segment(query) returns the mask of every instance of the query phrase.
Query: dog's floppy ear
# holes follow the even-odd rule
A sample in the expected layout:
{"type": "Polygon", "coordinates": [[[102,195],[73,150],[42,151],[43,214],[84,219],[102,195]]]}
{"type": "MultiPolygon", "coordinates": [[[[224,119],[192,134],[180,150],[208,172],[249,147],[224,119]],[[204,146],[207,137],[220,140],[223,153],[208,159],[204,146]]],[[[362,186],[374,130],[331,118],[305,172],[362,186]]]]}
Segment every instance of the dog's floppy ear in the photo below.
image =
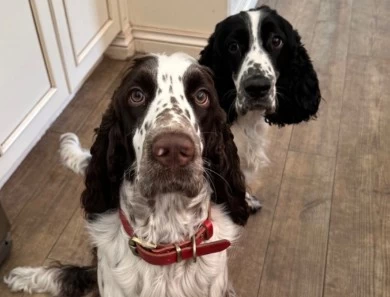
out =
{"type": "Polygon", "coordinates": [[[216,25],[214,32],[209,38],[206,47],[200,52],[199,64],[207,67],[211,69],[213,73],[214,81],[218,93],[220,106],[227,112],[228,121],[232,122],[236,119],[237,115],[235,108],[231,108],[232,105],[236,97],[235,86],[231,76],[231,72],[229,64],[223,57],[223,54],[217,44],[221,42],[223,24],[230,18],[227,18],[216,25]]]}
{"type": "MultiPolygon", "coordinates": [[[[206,46],[200,53],[199,63],[202,65],[206,65],[208,67],[213,69],[215,67],[213,67],[215,51],[214,47],[215,39],[215,32],[209,37],[208,42],[208,43],[206,46]]],[[[218,24],[215,29],[216,32],[218,26],[218,24]]]]}
{"type": "Polygon", "coordinates": [[[97,135],[94,143],[91,148],[91,152],[92,158],[86,170],[85,182],[86,188],[82,194],[81,199],[82,206],[86,214],[87,218],[91,218],[94,213],[102,213],[110,209],[116,209],[119,205],[119,190],[126,164],[126,151],[123,145],[123,139],[118,120],[114,110],[113,103],[111,104],[103,116],[100,126],[96,131],[97,135]]]}
{"type": "Polygon", "coordinates": [[[225,71],[226,67],[226,63],[223,62],[220,50],[216,43],[220,32],[221,24],[227,20],[225,19],[216,25],[214,31],[208,40],[208,44],[206,46],[200,53],[199,64],[206,66],[212,70],[216,78],[221,76],[225,76],[228,72],[225,71]]]}
{"type": "Polygon", "coordinates": [[[246,192],[245,179],[240,167],[240,163],[236,146],[233,140],[233,135],[226,121],[224,112],[219,107],[219,112],[212,118],[212,128],[207,130],[204,136],[205,141],[204,156],[209,179],[211,179],[211,186],[213,190],[213,200],[217,203],[225,203],[227,210],[234,222],[241,225],[245,225],[249,215],[249,209],[245,197],[246,192]]]}
{"type": "Polygon", "coordinates": [[[279,65],[280,75],[277,81],[278,103],[277,102],[276,112],[267,116],[266,121],[272,124],[276,124],[280,126],[287,124],[295,124],[315,118],[321,100],[321,96],[318,79],[310,58],[306,50],[301,42],[301,39],[297,31],[293,29],[291,25],[287,21],[280,17],[282,25],[287,36],[287,40],[282,50],[281,57],[288,56],[279,65]]]}
{"type": "Polygon", "coordinates": [[[137,62],[143,59],[146,55],[136,55],[130,62],[127,70],[123,77],[121,84],[116,90],[109,106],[102,118],[101,124],[95,131],[97,135],[94,143],[91,148],[91,159],[85,174],[85,182],[86,188],[83,192],[81,198],[81,203],[88,218],[93,218],[93,214],[102,213],[110,209],[115,209],[119,207],[119,195],[120,187],[124,178],[131,180],[134,178],[133,171],[129,169],[135,160],[135,154],[131,144],[131,135],[123,131],[124,127],[120,118],[121,112],[120,102],[127,101],[127,77],[134,68],[137,62]]]}

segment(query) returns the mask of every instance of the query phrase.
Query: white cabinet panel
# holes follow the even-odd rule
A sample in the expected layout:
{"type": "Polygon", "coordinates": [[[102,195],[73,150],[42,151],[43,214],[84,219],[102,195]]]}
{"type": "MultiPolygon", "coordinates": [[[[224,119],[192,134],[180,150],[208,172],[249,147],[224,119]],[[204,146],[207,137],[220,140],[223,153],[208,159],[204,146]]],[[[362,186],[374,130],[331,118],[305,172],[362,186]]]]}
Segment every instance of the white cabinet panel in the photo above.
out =
{"type": "Polygon", "coordinates": [[[0,187],[28,152],[66,105],[70,97],[66,83],[66,78],[64,74],[58,41],[56,37],[53,16],[49,0],[26,0],[24,1],[8,1],[3,3],[4,8],[0,10],[0,155],[0,187]]]}
{"type": "Polygon", "coordinates": [[[108,0],[103,1],[89,0],[78,1],[66,0],[65,2],[65,10],[68,22],[71,40],[73,44],[74,50],[76,55],[80,55],[85,47],[89,44],[94,37],[106,23],[110,21],[108,0]]]}
{"type": "Polygon", "coordinates": [[[0,72],[0,89],[1,91],[0,104],[1,115],[0,120],[0,143],[3,143],[5,140],[33,108],[45,95],[51,88],[51,84],[46,67],[44,57],[40,45],[29,3],[26,1],[9,1],[7,9],[0,10],[0,63],[1,67],[0,72]],[[9,11],[17,11],[17,17],[12,13],[9,11]]]}
{"type": "Polygon", "coordinates": [[[120,30],[118,6],[117,0],[52,0],[60,42],[62,47],[64,60],[69,87],[72,92],[75,90],[101,56],[120,30]]]}

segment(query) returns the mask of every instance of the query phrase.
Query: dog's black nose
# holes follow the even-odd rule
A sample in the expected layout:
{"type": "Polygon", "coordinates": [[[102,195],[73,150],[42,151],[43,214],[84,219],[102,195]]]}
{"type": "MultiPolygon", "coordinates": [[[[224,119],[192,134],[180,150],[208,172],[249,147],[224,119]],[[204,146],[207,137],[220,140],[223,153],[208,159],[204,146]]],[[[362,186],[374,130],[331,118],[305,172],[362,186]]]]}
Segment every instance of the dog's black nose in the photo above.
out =
{"type": "Polygon", "coordinates": [[[267,78],[263,76],[258,75],[247,78],[243,83],[243,87],[246,94],[250,99],[260,99],[266,96],[269,92],[271,88],[271,81],[267,78]]]}
{"type": "Polygon", "coordinates": [[[163,165],[169,167],[175,167],[179,166],[183,167],[189,164],[193,160],[195,152],[194,142],[185,134],[173,133],[165,133],[167,134],[157,136],[152,145],[152,153],[156,160],[163,165]]]}

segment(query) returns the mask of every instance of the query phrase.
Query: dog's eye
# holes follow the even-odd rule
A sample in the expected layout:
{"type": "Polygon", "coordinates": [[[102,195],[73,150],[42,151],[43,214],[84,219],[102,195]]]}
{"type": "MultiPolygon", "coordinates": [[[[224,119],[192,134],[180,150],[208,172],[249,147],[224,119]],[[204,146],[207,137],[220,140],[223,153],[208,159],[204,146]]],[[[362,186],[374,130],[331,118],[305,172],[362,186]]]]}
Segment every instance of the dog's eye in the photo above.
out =
{"type": "Polygon", "coordinates": [[[136,88],[132,90],[130,94],[129,103],[134,106],[138,106],[143,104],[145,101],[145,95],[140,89],[136,88]]]}
{"type": "Polygon", "coordinates": [[[272,37],[271,43],[274,50],[275,49],[279,49],[283,46],[283,42],[281,38],[279,36],[276,36],[272,37]]]}
{"type": "Polygon", "coordinates": [[[229,44],[228,47],[229,52],[233,54],[237,53],[240,49],[239,44],[237,42],[233,42],[229,44]]]}
{"type": "Polygon", "coordinates": [[[195,100],[196,104],[202,107],[207,107],[209,104],[209,95],[206,90],[200,89],[195,95],[195,100]]]}

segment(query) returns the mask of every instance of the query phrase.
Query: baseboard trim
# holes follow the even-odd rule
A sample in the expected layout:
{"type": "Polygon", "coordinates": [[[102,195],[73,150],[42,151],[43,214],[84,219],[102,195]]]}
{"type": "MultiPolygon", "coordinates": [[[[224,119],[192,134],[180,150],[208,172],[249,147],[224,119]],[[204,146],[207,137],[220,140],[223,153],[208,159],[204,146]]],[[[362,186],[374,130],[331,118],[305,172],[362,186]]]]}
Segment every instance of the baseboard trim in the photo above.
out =
{"type": "Polygon", "coordinates": [[[120,60],[125,60],[134,55],[135,51],[135,47],[134,38],[132,32],[132,30],[129,25],[125,32],[120,32],[113,41],[104,54],[113,59],[120,60]]]}
{"type": "Polygon", "coordinates": [[[106,50],[105,55],[112,59],[119,60],[125,60],[129,58],[134,55],[135,51],[135,46],[134,42],[132,42],[126,46],[110,45],[108,49],[106,50]]]}
{"type": "Polygon", "coordinates": [[[178,30],[163,28],[159,28],[143,26],[134,26],[132,30],[133,31],[133,35],[136,41],[149,41],[165,43],[183,46],[192,47],[203,47],[207,44],[207,40],[210,34],[206,34],[195,32],[178,30]]]}
{"type": "Polygon", "coordinates": [[[133,34],[135,42],[136,51],[149,52],[160,52],[171,53],[179,51],[189,54],[197,58],[201,50],[207,45],[207,40],[210,34],[206,34],[195,32],[150,27],[142,26],[135,26],[133,29],[133,34]]]}
{"type": "Polygon", "coordinates": [[[106,53],[110,57],[116,59],[126,59],[136,52],[160,52],[171,53],[179,51],[185,52],[195,57],[198,57],[201,50],[207,45],[207,41],[210,34],[196,32],[177,30],[166,28],[158,28],[146,26],[135,26],[128,30],[128,32],[119,34],[109,48],[106,53]]]}

